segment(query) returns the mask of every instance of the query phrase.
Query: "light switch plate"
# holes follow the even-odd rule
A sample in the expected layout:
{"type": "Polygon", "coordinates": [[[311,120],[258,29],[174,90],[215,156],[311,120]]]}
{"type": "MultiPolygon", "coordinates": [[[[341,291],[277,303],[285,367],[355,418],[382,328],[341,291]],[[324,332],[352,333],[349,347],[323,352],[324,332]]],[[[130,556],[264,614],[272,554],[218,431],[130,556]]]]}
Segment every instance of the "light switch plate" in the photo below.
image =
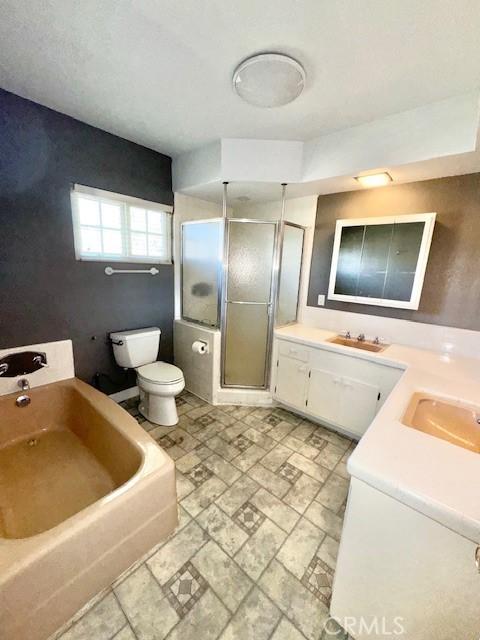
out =
{"type": "Polygon", "coordinates": [[[325,304],[325,295],[318,295],[317,301],[317,305],[320,306],[324,306],[325,304]]]}

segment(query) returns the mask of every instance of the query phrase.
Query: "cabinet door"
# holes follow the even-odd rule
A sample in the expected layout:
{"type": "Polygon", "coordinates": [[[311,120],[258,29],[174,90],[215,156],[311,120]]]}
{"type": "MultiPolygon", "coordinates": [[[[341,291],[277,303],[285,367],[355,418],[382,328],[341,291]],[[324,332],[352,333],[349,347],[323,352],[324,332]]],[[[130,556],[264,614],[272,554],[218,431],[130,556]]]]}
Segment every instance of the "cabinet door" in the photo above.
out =
{"type": "Polygon", "coordinates": [[[312,369],[309,381],[307,411],[319,418],[334,423],[338,423],[338,407],[341,378],[332,372],[320,369],[312,369]]]}
{"type": "Polygon", "coordinates": [[[280,355],[278,359],[275,393],[275,397],[289,405],[303,409],[305,408],[305,401],[306,387],[308,376],[308,369],[307,365],[293,358],[280,355]]]}
{"type": "Polygon", "coordinates": [[[376,408],[378,400],[379,387],[371,384],[367,384],[354,379],[343,376],[339,388],[341,391],[339,395],[338,415],[336,422],[349,432],[359,435],[363,435],[375,416],[376,408]]]}

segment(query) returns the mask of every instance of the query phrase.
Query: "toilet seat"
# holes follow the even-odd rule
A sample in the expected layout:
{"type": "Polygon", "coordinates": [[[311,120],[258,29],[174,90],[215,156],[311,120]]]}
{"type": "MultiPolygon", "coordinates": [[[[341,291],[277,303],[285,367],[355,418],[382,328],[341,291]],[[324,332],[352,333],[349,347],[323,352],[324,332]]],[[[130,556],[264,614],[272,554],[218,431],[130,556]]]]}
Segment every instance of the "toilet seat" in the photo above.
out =
{"type": "Polygon", "coordinates": [[[183,371],[174,365],[160,361],[156,361],[156,362],[141,366],[136,369],[138,377],[143,380],[152,384],[163,385],[175,384],[183,380],[183,371]]]}

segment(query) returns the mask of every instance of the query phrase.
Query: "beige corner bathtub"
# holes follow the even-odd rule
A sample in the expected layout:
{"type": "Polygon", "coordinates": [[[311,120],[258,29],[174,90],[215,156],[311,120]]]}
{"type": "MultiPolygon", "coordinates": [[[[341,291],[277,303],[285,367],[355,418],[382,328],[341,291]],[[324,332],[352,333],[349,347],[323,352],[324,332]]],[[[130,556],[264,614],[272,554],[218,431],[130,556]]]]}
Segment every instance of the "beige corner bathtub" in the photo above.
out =
{"type": "Polygon", "coordinates": [[[72,379],[39,387],[28,392],[32,403],[23,409],[16,406],[17,393],[0,397],[0,640],[44,640],[64,623],[97,593],[112,583],[116,577],[170,533],[177,525],[177,511],[174,463],[128,413],[103,394],[77,379],[72,379]]]}

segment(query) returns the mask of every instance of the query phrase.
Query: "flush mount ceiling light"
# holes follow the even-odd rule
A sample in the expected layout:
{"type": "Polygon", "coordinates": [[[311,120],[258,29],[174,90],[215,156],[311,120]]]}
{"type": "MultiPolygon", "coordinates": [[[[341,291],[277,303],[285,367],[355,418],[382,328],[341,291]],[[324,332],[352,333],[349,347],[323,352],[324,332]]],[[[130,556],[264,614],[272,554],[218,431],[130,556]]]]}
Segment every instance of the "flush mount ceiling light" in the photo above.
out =
{"type": "Polygon", "coordinates": [[[241,98],[252,105],[267,108],[276,107],[288,104],[297,98],[304,89],[306,75],[304,69],[297,61],[286,55],[274,53],[265,53],[253,56],[245,60],[235,69],[232,80],[234,89],[241,98]]]}
{"type": "Polygon", "coordinates": [[[383,186],[393,181],[392,178],[388,172],[382,172],[378,173],[360,176],[356,176],[354,179],[359,182],[360,185],[367,188],[383,186]]]}

